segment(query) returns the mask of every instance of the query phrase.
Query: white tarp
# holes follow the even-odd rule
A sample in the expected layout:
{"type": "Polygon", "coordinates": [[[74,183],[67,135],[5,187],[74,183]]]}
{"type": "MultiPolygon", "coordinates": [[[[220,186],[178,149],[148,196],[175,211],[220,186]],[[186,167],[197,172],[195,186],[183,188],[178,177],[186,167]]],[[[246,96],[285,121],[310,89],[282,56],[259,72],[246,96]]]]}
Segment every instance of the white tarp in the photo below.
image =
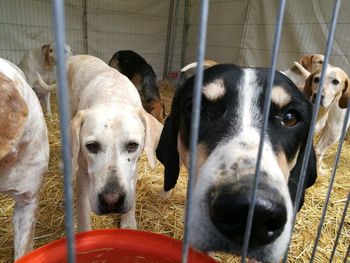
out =
{"type": "MultiPolygon", "coordinates": [[[[212,0],[210,4],[207,44],[207,57],[222,62],[227,62],[253,66],[269,66],[271,62],[271,52],[273,43],[277,10],[280,2],[276,0],[212,0]]],[[[303,54],[324,53],[329,30],[333,7],[335,1],[327,0],[287,0],[278,63],[278,69],[286,69],[290,67],[294,60],[298,60],[303,54]]],[[[340,67],[350,74],[350,54],[349,50],[350,44],[350,1],[342,1],[336,32],[330,59],[330,63],[340,67]]],[[[190,21],[191,22],[188,41],[187,63],[195,60],[197,45],[198,10],[199,6],[198,1],[192,1],[190,21]]]]}
{"type": "MultiPolygon", "coordinates": [[[[132,49],[141,54],[153,67],[160,79],[163,72],[170,0],[123,0],[87,0],[87,29],[88,53],[99,57],[106,61],[119,49],[132,49]]],[[[211,0],[210,5],[207,44],[207,58],[213,59],[219,62],[227,62],[255,66],[269,66],[279,0],[211,0]]],[[[287,69],[304,54],[324,53],[334,1],[328,0],[287,0],[280,52],[278,59],[278,69],[287,69]]],[[[53,41],[53,30],[50,0],[1,0],[0,17],[0,56],[18,63],[24,52],[29,49],[53,41]]],[[[350,54],[349,50],[350,42],[350,1],[342,1],[330,63],[341,67],[350,74],[350,54]]],[[[65,4],[66,14],[66,29],[67,43],[72,47],[75,54],[84,54],[83,13],[82,0],[66,0],[65,4]]],[[[188,38],[186,46],[186,63],[196,60],[199,14],[199,0],[191,0],[190,8],[188,38]]],[[[172,70],[179,70],[181,51],[184,0],[180,0],[178,23],[176,33],[172,70]]]]}

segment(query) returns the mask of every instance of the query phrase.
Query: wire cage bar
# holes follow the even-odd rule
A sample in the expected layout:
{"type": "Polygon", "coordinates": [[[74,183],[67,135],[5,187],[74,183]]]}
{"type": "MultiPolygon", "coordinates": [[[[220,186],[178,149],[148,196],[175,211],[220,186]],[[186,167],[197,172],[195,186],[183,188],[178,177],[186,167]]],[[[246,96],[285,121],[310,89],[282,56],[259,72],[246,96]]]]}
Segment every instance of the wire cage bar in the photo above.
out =
{"type": "Polygon", "coordinates": [[[64,5],[62,1],[58,0],[54,0],[52,5],[55,30],[55,38],[57,45],[57,70],[58,90],[61,134],[62,142],[62,153],[64,165],[63,170],[64,175],[65,205],[65,223],[67,239],[67,248],[68,252],[67,257],[69,263],[76,263],[75,254],[73,212],[72,175],[71,153],[69,127],[70,114],[69,109],[70,109],[68,101],[69,96],[68,93],[65,61],[66,57],[64,52],[66,40],[65,35],[65,20],[64,5]]]}

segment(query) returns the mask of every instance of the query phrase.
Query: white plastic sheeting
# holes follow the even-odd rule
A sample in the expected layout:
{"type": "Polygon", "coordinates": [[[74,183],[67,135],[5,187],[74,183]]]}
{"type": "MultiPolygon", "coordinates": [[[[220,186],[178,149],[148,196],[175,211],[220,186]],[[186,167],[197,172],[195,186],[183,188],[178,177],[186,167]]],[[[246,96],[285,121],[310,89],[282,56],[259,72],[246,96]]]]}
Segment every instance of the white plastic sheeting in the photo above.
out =
{"type": "MultiPolygon", "coordinates": [[[[175,0],[65,0],[66,14],[66,31],[68,44],[72,47],[75,54],[85,53],[84,42],[84,12],[83,3],[86,2],[86,19],[87,53],[101,58],[106,61],[118,50],[125,49],[131,49],[139,53],[152,65],[160,79],[163,73],[170,1],[175,0]]],[[[221,62],[227,62],[253,66],[270,66],[271,50],[278,4],[279,0],[211,0],[210,5],[207,41],[207,53],[206,57],[221,62]]],[[[18,63],[25,51],[33,47],[40,46],[53,40],[53,30],[51,8],[51,0],[0,0],[0,56],[18,63]]],[[[304,54],[324,53],[334,0],[288,0],[287,4],[278,63],[278,69],[287,69],[304,54]]],[[[335,36],[330,63],[341,67],[350,74],[350,1],[342,1],[342,5],[335,36]]],[[[188,37],[186,45],[186,64],[196,60],[199,14],[199,0],[188,0],[190,4],[189,13],[188,37]]],[[[175,36],[171,70],[175,71],[179,70],[180,64],[183,20],[183,12],[185,0],[179,0],[177,27],[174,31],[175,36]]]]}
{"type": "MultiPolygon", "coordinates": [[[[229,62],[252,66],[269,66],[271,62],[271,51],[276,19],[276,13],[279,4],[279,0],[212,0],[210,6],[208,33],[207,58],[222,62],[229,62]]],[[[278,60],[278,69],[288,69],[293,62],[305,54],[321,53],[325,52],[327,38],[334,2],[333,0],[288,0],[287,2],[281,42],[280,52],[278,60]]],[[[334,44],[329,63],[340,67],[350,74],[350,1],[342,1],[341,9],[337,25],[334,44]]],[[[187,62],[195,61],[196,39],[196,34],[198,22],[198,7],[199,1],[192,1],[190,15],[190,27],[188,39],[187,62]]]]}
{"type": "MultiPolygon", "coordinates": [[[[116,51],[123,49],[131,49],[142,55],[153,67],[158,75],[162,75],[165,51],[169,6],[169,1],[149,0],[116,1],[112,0],[86,0],[87,50],[89,54],[99,57],[107,62],[116,51]]],[[[9,59],[15,63],[19,62],[25,51],[31,48],[40,46],[53,41],[53,30],[51,0],[0,0],[0,56],[9,59]]],[[[65,0],[67,44],[71,46],[74,54],[85,54],[84,41],[84,10],[83,6],[84,0],[65,0]]]]}

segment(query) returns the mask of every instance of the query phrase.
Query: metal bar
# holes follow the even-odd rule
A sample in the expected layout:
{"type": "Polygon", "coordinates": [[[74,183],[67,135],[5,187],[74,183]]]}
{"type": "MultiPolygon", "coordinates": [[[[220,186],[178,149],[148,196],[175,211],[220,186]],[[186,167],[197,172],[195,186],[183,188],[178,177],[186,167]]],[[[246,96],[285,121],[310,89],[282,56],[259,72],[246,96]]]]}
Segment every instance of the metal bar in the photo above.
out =
{"type": "Polygon", "coordinates": [[[341,231],[344,225],[345,221],[345,219],[349,205],[350,201],[350,194],[349,192],[347,200],[345,204],[343,213],[340,224],[338,229],[336,238],[334,244],[331,256],[329,262],[330,263],[332,263],[335,254],[336,248],[338,244],[341,233],[341,231]]]}
{"type": "Polygon", "coordinates": [[[188,22],[189,18],[189,0],[185,0],[184,5],[184,15],[183,24],[182,37],[181,56],[180,67],[183,68],[184,66],[186,55],[186,44],[188,37],[188,32],[189,26],[188,22]]]}
{"type": "Polygon", "coordinates": [[[325,204],[324,204],[318,228],[312,253],[310,260],[310,262],[313,262],[317,249],[318,243],[321,233],[326,213],[334,183],[336,174],[336,170],[339,163],[340,155],[342,148],[347,128],[347,124],[349,119],[350,106],[349,102],[347,109],[344,119],[344,121],[339,141],[335,159],[333,166],[332,173],[328,189],[326,196],[325,204]]]}
{"type": "Polygon", "coordinates": [[[350,242],[346,253],[344,258],[344,262],[342,263],[350,263],[348,262],[347,261],[348,257],[350,253],[350,242]]]}
{"type": "MultiPolygon", "coordinates": [[[[313,141],[313,137],[316,121],[320,106],[321,96],[325,75],[326,70],[329,62],[329,58],[331,51],[335,32],[336,24],[339,12],[340,0],[336,0],[333,11],[331,22],[331,27],[328,35],[325,56],[319,84],[319,90],[317,91],[315,104],[313,106],[313,113],[311,121],[306,145],[303,160],[297,191],[294,204],[294,209],[292,219],[292,234],[294,230],[296,216],[298,209],[298,205],[300,202],[302,189],[304,184],[310,154],[313,141]]],[[[289,251],[289,245],[282,263],[287,263],[287,258],[289,251]]],[[[291,238],[290,236],[289,244],[290,246],[291,238]]]]}
{"type": "Polygon", "coordinates": [[[242,263],[246,261],[247,254],[249,245],[249,241],[255,205],[256,199],[256,192],[259,180],[261,161],[263,150],[264,144],[264,140],[268,124],[270,107],[271,103],[271,93],[274,80],[278,54],[280,43],[285,6],[286,0],[280,0],[280,3],[276,23],[276,28],[274,38],[272,58],[270,71],[268,80],[263,112],[263,121],[261,131],[259,144],[259,148],[256,165],[253,187],[248,214],[243,245],[241,261],[242,263]]]}
{"type": "Polygon", "coordinates": [[[87,20],[87,0],[82,0],[83,14],[83,20],[82,18],[83,24],[83,37],[84,53],[87,54],[88,54],[88,37],[87,20]]]}
{"type": "Polygon", "coordinates": [[[171,37],[173,16],[174,4],[174,0],[169,0],[170,3],[169,8],[168,20],[167,31],[167,37],[166,41],[165,54],[163,72],[163,79],[166,79],[168,75],[169,56],[170,43],[171,37]]]}
{"type": "Polygon", "coordinates": [[[174,0],[176,1],[175,12],[173,19],[172,28],[171,38],[170,43],[169,61],[167,71],[169,73],[172,68],[173,64],[173,60],[175,44],[177,31],[178,16],[179,10],[179,0],[174,0]]]}
{"type": "Polygon", "coordinates": [[[192,118],[190,140],[190,147],[189,170],[189,176],[187,188],[187,197],[185,215],[185,223],[184,240],[182,254],[182,262],[187,263],[188,259],[189,249],[189,227],[188,223],[191,216],[192,209],[191,208],[192,204],[191,203],[194,184],[196,166],[197,152],[197,146],[199,129],[200,119],[201,91],[203,80],[203,68],[205,53],[206,42],[207,28],[208,14],[209,8],[209,0],[202,0],[200,10],[200,23],[198,35],[198,50],[197,57],[198,65],[196,71],[194,87],[193,94],[193,102],[191,118],[192,118]]]}
{"type": "Polygon", "coordinates": [[[65,36],[65,23],[64,2],[61,0],[54,0],[52,3],[52,8],[55,30],[55,34],[57,65],[57,74],[58,90],[60,121],[60,126],[62,146],[62,153],[64,164],[63,173],[64,171],[64,180],[65,212],[65,222],[67,241],[67,245],[68,253],[67,258],[69,263],[76,263],[74,253],[75,249],[74,238],[73,213],[72,183],[71,173],[72,175],[71,158],[71,152],[69,132],[69,127],[70,115],[68,99],[69,97],[67,87],[65,60],[66,58],[64,50],[66,41],[65,36]]]}

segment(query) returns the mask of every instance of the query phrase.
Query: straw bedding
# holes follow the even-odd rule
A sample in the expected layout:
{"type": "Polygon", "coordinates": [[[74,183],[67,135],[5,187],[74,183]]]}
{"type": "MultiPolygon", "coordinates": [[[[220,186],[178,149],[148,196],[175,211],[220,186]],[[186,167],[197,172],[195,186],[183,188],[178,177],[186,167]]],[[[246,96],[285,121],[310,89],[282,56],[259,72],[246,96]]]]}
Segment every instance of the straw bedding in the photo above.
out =
{"type": "MultiPolygon", "coordinates": [[[[179,181],[170,199],[163,201],[156,196],[162,185],[163,168],[159,163],[155,170],[151,170],[144,155],[139,162],[139,173],[140,177],[137,189],[137,220],[139,229],[164,234],[179,239],[183,238],[183,215],[186,191],[187,175],[186,171],[182,169],[179,181]]],[[[35,237],[35,248],[65,236],[64,220],[63,177],[58,165],[60,158],[59,124],[56,105],[53,101],[53,115],[52,119],[47,118],[51,154],[49,168],[45,177],[45,181],[41,191],[41,198],[35,237]]],[[[318,225],[328,186],[336,149],[335,145],[328,151],[324,160],[327,165],[327,176],[319,177],[315,185],[307,191],[306,200],[303,208],[297,218],[296,228],[290,250],[289,262],[308,262],[311,254],[318,225]]],[[[333,190],[323,227],[315,262],[328,262],[343,211],[344,206],[350,187],[350,172],[349,165],[350,144],[348,139],[343,146],[342,155],[337,173],[333,190]]],[[[13,201],[4,195],[0,195],[0,262],[13,262],[13,241],[12,221],[13,201]]],[[[350,221],[348,212],[335,257],[334,262],[342,262],[350,240],[350,221]]],[[[120,216],[98,216],[92,215],[92,229],[113,228],[119,227],[120,216]]],[[[161,95],[166,105],[166,110],[169,114],[174,87],[169,82],[161,82],[161,95]]],[[[215,254],[216,259],[220,262],[239,262],[238,258],[229,255],[215,254]]]]}

